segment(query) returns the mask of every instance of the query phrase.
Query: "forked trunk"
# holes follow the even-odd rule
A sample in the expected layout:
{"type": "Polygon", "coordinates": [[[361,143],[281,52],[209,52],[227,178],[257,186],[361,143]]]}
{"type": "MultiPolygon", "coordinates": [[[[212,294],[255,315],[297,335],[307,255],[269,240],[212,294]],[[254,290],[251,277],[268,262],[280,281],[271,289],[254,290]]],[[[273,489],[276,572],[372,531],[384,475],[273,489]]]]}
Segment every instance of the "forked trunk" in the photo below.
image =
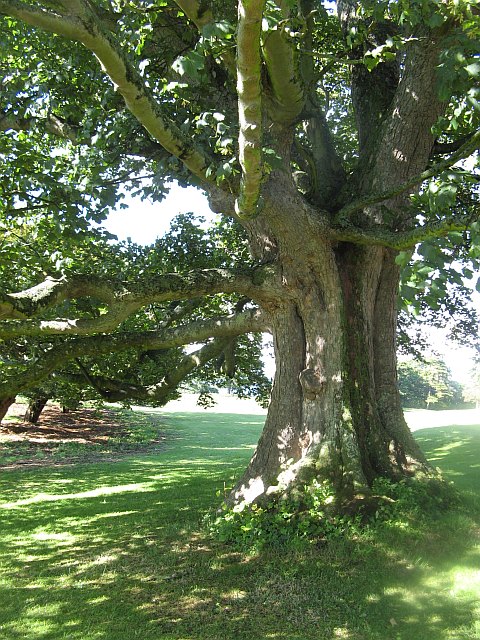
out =
{"type": "Polygon", "coordinates": [[[284,282],[296,282],[297,299],[276,309],[272,316],[276,369],[271,401],[264,430],[249,466],[232,493],[231,500],[235,503],[264,499],[266,495],[284,493],[315,479],[332,481],[340,500],[348,500],[359,492],[366,492],[378,476],[397,479],[421,469],[428,471],[428,464],[409,431],[401,409],[396,376],[396,305],[399,276],[394,253],[381,248],[359,248],[346,245],[336,250],[334,259],[318,268],[296,262],[294,275],[291,264],[283,268],[284,282]]]}

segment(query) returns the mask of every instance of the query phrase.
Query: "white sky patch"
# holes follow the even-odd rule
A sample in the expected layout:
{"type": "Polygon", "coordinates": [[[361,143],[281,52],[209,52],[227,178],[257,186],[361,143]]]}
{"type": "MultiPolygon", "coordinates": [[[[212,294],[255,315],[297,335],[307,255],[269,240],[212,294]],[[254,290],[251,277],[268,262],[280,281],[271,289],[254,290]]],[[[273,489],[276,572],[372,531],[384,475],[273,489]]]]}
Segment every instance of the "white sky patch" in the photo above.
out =
{"type": "Polygon", "coordinates": [[[108,215],[102,226],[106,228],[109,232],[116,235],[120,241],[130,238],[132,242],[142,245],[149,245],[155,242],[157,238],[163,237],[169,229],[172,219],[180,213],[191,213],[205,217],[207,224],[216,218],[217,214],[212,213],[206,197],[200,190],[193,187],[182,188],[178,184],[174,183],[165,199],[159,203],[153,203],[148,200],[142,200],[127,195],[122,203],[127,205],[128,209],[115,209],[108,215]]]}

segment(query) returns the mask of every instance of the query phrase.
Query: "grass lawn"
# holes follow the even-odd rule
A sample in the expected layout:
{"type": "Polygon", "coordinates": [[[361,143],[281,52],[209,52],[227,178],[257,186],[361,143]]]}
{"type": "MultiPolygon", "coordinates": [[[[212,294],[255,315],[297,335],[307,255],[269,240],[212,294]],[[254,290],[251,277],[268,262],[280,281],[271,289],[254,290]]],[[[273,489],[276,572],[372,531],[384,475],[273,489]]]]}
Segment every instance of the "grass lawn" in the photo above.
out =
{"type": "Polygon", "coordinates": [[[166,436],[164,449],[147,454],[133,454],[116,462],[92,462],[0,470],[0,640],[131,640],[238,640],[321,640],[343,638],[358,640],[467,640],[480,639],[480,425],[462,424],[417,430],[415,434],[431,460],[445,471],[465,496],[465,507],[441,516],[427,529],[405,520],[368,538],[340,540],[296,550],[272,550],[253,555],[243,554],[208,538],[201,526],[202,517],[248,461],[265,416],[198,412],[161,414],[148,409],[142,414],[166,436]]]}

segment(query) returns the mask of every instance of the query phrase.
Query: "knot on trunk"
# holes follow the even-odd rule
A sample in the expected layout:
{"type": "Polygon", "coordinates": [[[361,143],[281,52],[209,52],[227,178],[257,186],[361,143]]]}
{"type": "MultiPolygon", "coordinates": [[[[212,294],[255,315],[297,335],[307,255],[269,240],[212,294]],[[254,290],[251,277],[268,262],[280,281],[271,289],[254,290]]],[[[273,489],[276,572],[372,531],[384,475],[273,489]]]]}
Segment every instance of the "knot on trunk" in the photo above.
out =
{"type": "Polygon", "coordinates": [[[310,400],[314,400],[323,391],[326,379],[320,370],[311,368],[305,368],[299,375],[299,380],[305,397],[310,400]]]}

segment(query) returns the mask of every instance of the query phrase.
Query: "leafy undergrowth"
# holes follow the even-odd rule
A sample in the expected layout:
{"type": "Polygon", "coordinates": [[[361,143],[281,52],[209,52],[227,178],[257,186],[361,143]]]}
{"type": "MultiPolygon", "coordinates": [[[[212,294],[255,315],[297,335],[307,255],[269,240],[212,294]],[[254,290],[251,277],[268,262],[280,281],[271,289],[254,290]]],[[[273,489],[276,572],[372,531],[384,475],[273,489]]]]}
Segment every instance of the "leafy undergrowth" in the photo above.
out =
{"type": "Polygon", "coordinates": [[[267,546],[261,551],[240,551],[209,536],[201,522],[206,512],[247,462],[263,422],[262,416],[196,413],[162,416],[151,410],[141,414],[167,436],[163,451],[126,457],[112,465],[103,463],[13,469],[0,474],[0,603],[0,638],[7,640],[125,640],[138,637],[144,640],[337,640],[473,640],[479,638],[480,557],[478,539],[480,516],[479,489],[480,427],[456,427],[419,431],[416,435],[429,456],[461,492],[462,504],[452,509],[425,512],[424,517],[392,518],[366,535],[350,530],[338,537],[318,537],[314,544],[267,546]]]}
{"type": "Polygon", "coordinates": [[[315,480],[294,493],[261,505],[256,504],[225,507],[220,513],[213,511],[207,515],[205,522],[211,533],[220,540],[245,551],[258,551],[266,548],[295,547],[315,544],[319,545],[337,539],[374,539],[383,529],[403,523],[403,526],[429,529],[431,523],[443,512],[463,507],[461,496],[451,483],[430,479],[416,480],[410,479],[395,483],[378,478],[372,488],[372,495],[360,495],[347,504],[337,504],[333,486],[327,481],[320,482],[315,480]]]}

